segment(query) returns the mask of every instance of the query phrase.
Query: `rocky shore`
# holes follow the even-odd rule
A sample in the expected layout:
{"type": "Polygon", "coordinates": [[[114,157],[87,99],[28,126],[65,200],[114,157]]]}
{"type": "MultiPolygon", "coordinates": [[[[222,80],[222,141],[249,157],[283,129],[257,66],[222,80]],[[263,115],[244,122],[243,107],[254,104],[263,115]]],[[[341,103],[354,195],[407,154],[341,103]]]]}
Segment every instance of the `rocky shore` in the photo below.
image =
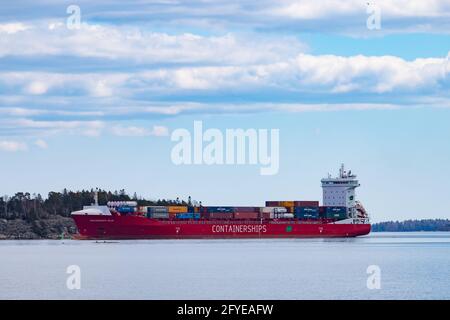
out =
{"type": "Polygon", "coordinates": [[[16,219],[12,220],[0,219],[0,240],[36,239],[52,239],[71,238],[77,231],[76,225],[71,217],[54,216],[50,218],[32,221],[28,221],[21,219],[16,219]]]}

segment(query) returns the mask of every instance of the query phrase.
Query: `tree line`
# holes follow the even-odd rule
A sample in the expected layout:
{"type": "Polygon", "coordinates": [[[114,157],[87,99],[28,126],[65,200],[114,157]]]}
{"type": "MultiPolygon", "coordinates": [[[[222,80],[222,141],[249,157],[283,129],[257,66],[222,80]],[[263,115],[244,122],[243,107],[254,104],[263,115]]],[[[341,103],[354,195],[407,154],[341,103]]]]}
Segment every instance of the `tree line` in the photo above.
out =
{"type": "MultiPolygon", "coordinates": [[[[53,216],[62,216],[69,217],[71,212],[79,210],[83,208],[83,206],[90,205],[94,202],[94,190],[70,191],[65,189],[61,192],[50,192],[45,200],[40,194],[31,194],[27,192],[19,192],[10,197],[8,196],[0,197],[0,218],[9,220],[18,219],[23,219],[29,221],[51,218],[53,216]]],[[[136,201],[139,206],[162,205],[170,205],[181,204],[186,205],[186,201],[160,199],[155,201],[149,200],[139,197],[135,193],[131,196],[123,190],[113,192],[104,190],[98,190],[99,204],[105,204],[109,201],[136,201]]]]}
{"type": "Polygon", "coordinates": [[[395,221],[391,221],[376,223],[372,225],[372,232],[397,232],[420,231],[450,231],[450,219],[425,219],[423,220],[417,220],[395,221]]]}

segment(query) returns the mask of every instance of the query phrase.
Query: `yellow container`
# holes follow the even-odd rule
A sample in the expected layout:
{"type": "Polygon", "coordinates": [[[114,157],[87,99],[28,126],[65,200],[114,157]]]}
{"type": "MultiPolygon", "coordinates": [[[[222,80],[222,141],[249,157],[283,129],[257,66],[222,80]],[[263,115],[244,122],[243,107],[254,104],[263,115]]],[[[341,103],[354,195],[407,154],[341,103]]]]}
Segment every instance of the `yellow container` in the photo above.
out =
{"type": "Polygon", "coordinates": [[[281,206],[286,207],[294,207],[294,201],[281,201],[280,204],[281,206]]]}
{"type": "Polygon", "coordinates": [[[171,213],[187,213],[188,211],[188,210],[187,206],[168,206],[168,212],[171,213]]]}

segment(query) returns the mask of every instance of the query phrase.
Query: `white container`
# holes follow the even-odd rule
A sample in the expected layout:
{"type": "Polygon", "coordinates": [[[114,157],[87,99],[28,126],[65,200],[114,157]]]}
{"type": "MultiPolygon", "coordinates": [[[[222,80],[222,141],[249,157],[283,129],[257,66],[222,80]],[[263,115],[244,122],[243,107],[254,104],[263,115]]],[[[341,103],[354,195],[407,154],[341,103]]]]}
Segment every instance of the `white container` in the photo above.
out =
{"type": "Polygon", "coordinates": [[[287,209],[284,207],[261,207],[260,212],[267,213],[287,213],[287,209]]]}
{"type": "MultiPolygon", "coordinates": [[[[294,214],[290,213],[274,213],[273,216],[273,218],[284,219],[289,219],[294,218],[294,214]]],[[[272,213],[271,216],[272,218],[272,213]]]]}
{"type": "Polygon", "coordinates": [[[126,206],[135,207],[137,206],[137,202],[135,201],[109,201],[108,203],[107,201],[107,206],[112,207],[117,207],[126,206]]]}

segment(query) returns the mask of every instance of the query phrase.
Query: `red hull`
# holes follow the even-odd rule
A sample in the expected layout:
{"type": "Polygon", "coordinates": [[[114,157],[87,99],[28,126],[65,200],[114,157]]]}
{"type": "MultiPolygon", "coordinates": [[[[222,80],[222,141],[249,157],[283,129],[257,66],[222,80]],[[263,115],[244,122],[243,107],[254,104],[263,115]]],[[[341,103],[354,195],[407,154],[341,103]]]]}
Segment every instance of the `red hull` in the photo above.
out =
{"type": "Polygon", "coordinates": [[[109,216],[73,215],[79,231],[79,239],[179,239],[226,238],[306,238],[317,237],[321,238],[330,237],[354,237],[368,234],[371,228],[369,224],[340,224],[311,221],[312,222],[285,220],[266,220],[262,221],[256,220],[241,221],[225,220],[158,220],[137,216],[109,216]]]}

